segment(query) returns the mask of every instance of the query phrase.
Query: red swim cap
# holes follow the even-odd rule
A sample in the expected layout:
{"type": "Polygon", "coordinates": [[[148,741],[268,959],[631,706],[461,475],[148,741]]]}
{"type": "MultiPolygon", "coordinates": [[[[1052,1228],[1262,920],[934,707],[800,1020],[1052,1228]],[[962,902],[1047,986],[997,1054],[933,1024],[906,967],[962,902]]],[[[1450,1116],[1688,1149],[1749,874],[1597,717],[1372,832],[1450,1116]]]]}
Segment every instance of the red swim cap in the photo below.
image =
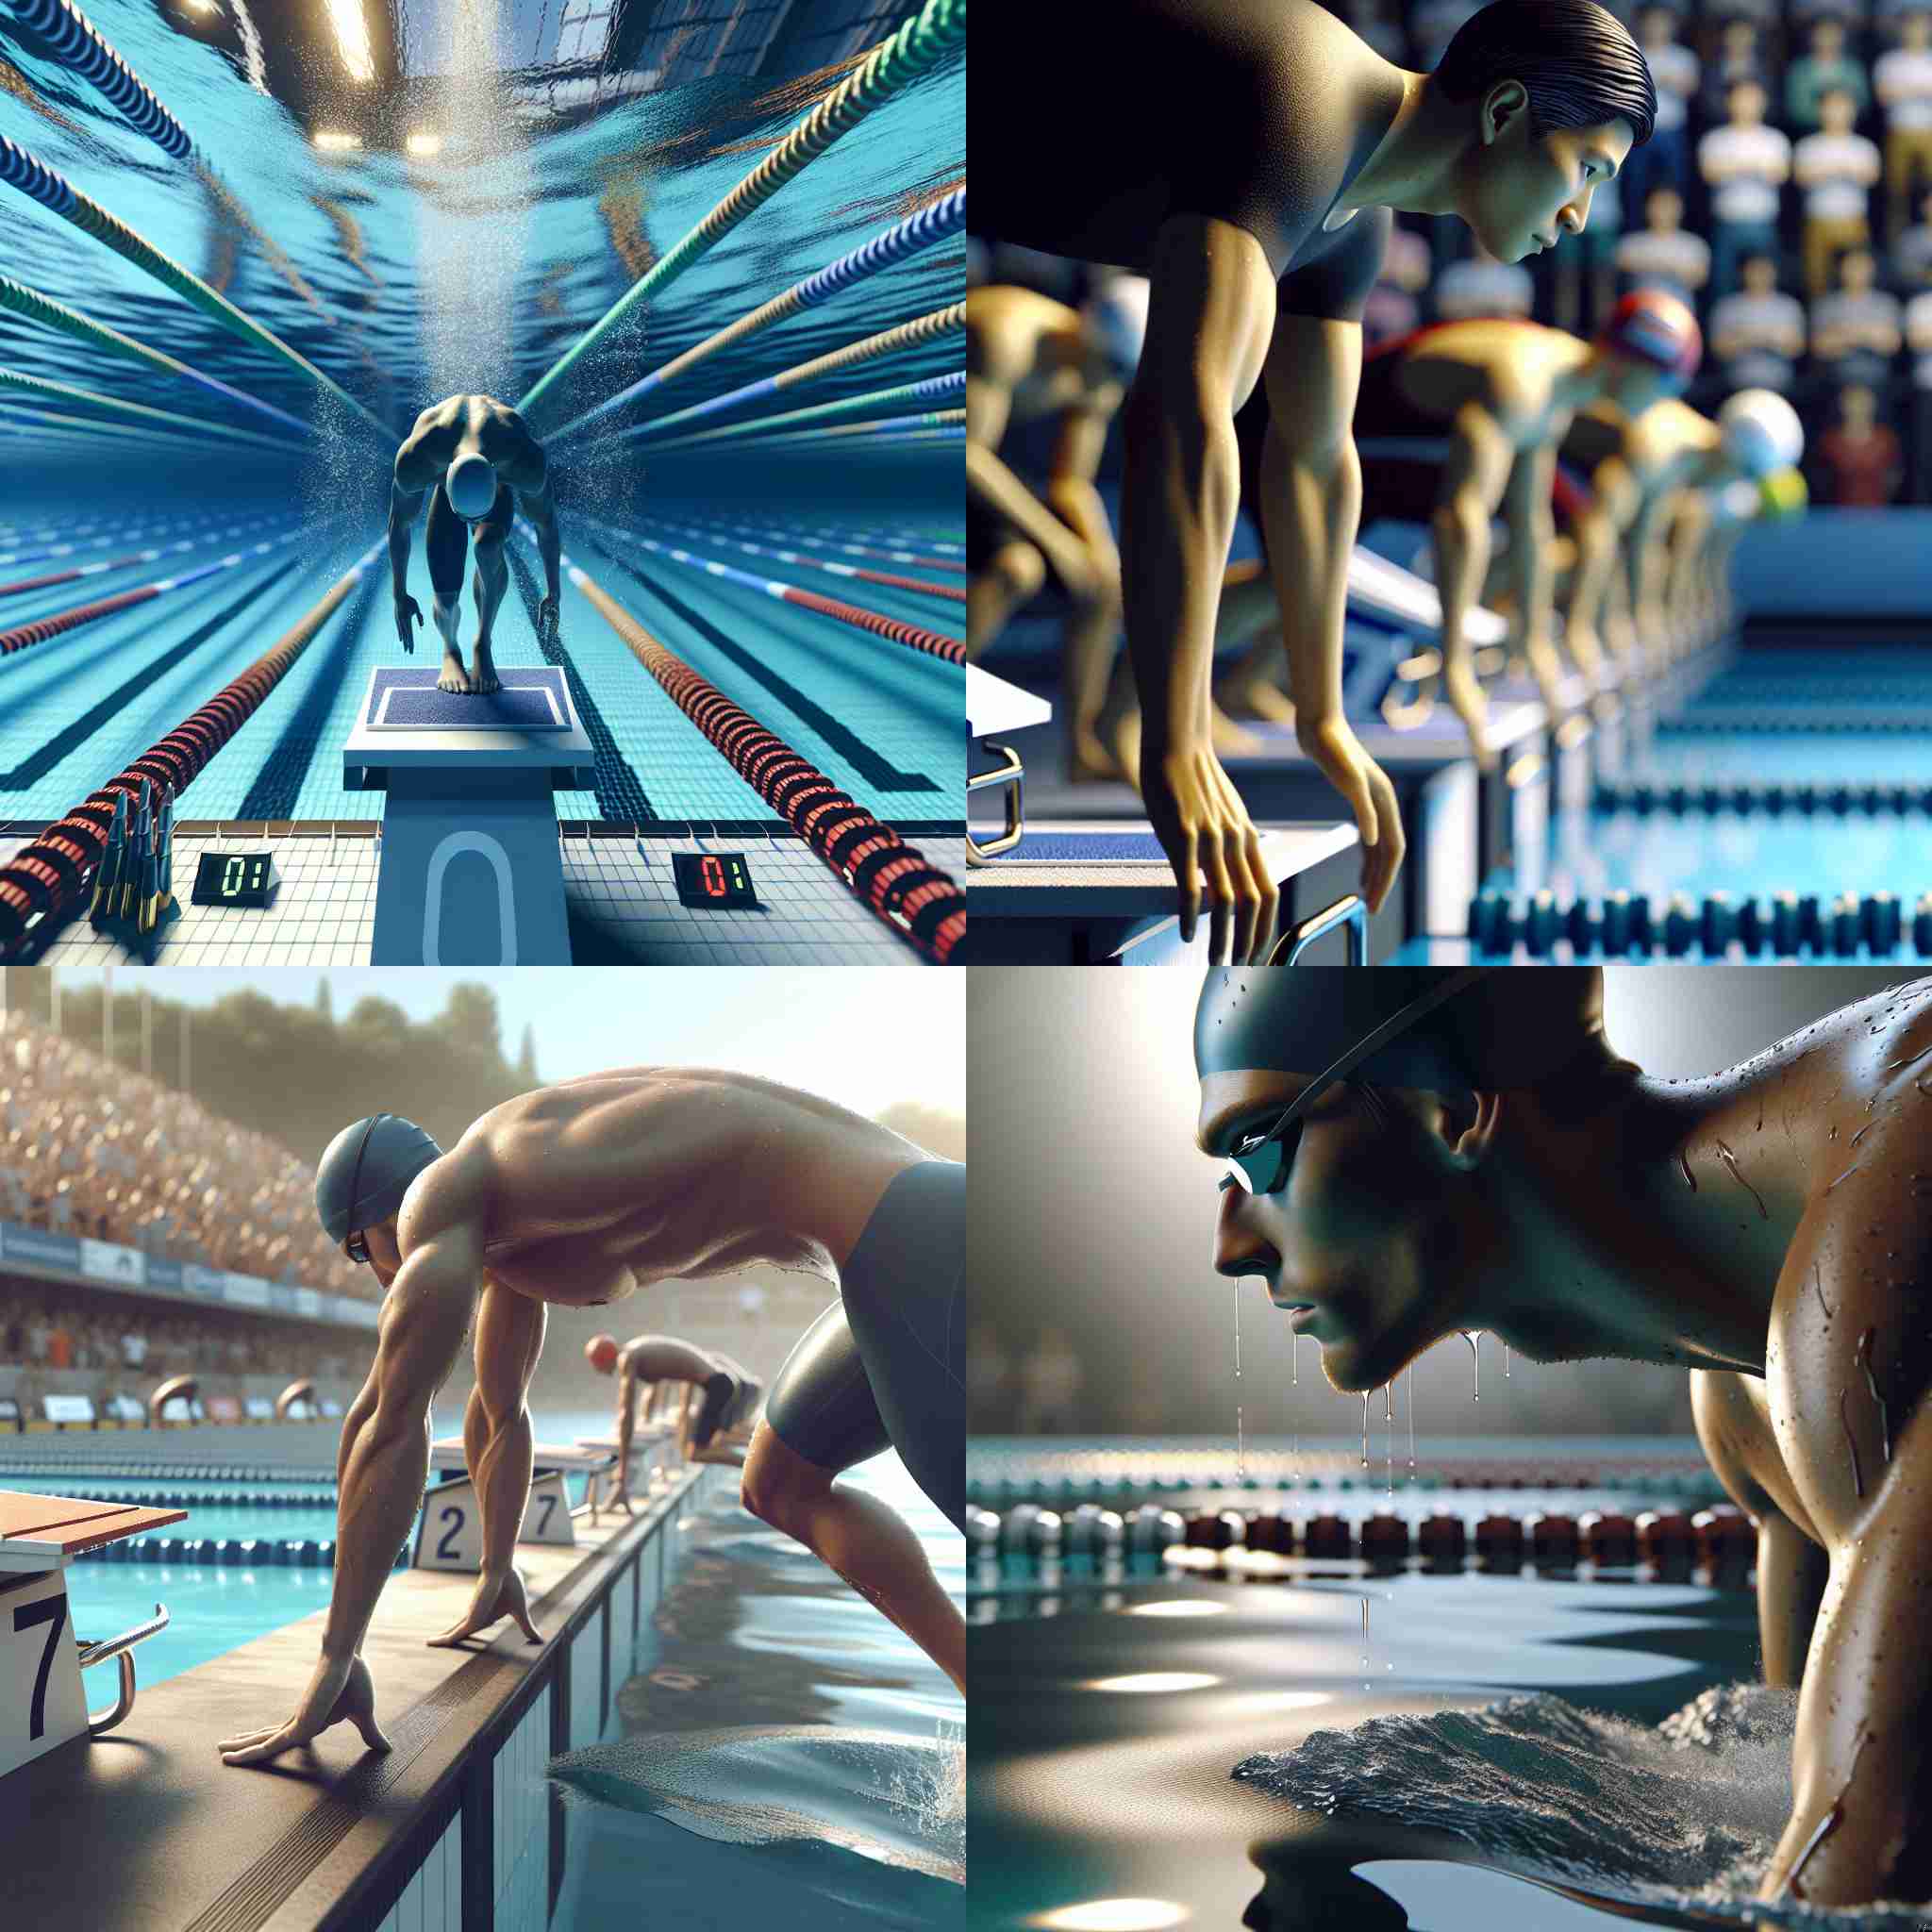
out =
{"type": "Polygon", "coordinates": [[[1635,290],[1620,300],[1597,337],[1598,348],[1649,364],[1685,383],[1694,375],[1701,361],[1703,346],[1701,331],[1692,309],[1679,298],[1658,288],[1635,290]]]}

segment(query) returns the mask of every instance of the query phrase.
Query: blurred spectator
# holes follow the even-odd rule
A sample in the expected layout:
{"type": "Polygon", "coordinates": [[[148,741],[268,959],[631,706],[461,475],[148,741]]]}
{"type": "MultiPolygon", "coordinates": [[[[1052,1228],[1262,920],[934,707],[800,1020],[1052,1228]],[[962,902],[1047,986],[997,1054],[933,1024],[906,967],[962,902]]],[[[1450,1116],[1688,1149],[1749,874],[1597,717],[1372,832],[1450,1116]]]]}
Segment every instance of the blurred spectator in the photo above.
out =
{"type": "Polygon", "coordinates": [[[988,1433],[1004,1433],[1011,1424],[1007,1406],[1013,1378],[1013,1365],[1002,1345],[996,1324],[982,1322],[973,1324],[968,1350],[969,1415],[972,1426],[988,1433]]]}
{"type": "Polygon", "coordinates": [[[131,1327],[121,1339],[122,1364],[131,1371],[140,1371],[145,1360],[148,1343],[145,1336],[131,1327]]]}
{"type": "Polygon", "coordinates": [[[1083,1379],[1081,1363],[1066,1335],[1057,1328],[1043,1329],[1034,1348],[1023,1358],[1019,1371],[1019,1403],[1016,1423],[1019,1434],[1069,1433],[1078,1427],[1077,1401],[1083,1379]]]}
{"type": "Polygon", "coordinates": [[[1885,161],[1888,238],[1895,238],[1904,225],[1907,207],[1921,184],[1932,178],[1932,15],[1917,10],[1900,17],[1900,44],[1878,57],[1874,75],[1875,91],[1886,113],[1885,161]]]}
{"type": "Polygon", "coordinates": [[[37,1305],[35,1318],[27,1331],[27,1359],[35,1365],[44,1365],[47,1357],[50,1329],[43,1305],[37,1305]]]}
{"type": "Polygon", "coordinates": [[[1912,392],[1911,414],[1912,442],[1912,501],[1932,504],[1932,288],[1913,296],[1905,307],[1903,324],[1906,340],[1912,353],[1912,392]]]}
{"type": "Polygon", "coordinates": [[[1928,192],[1921,206],[1922,221],[1904,232],[1892,247],[1890,257],[1892,271],[1897,281],[1909,288],[1919,288],[1932,283],[1932,192],[1928,192]]]}
{"type": "Polygon", "coordinates": [[[1903,475],[1900,442],[1890,426],[1876,422],[1876,398],[1871,388],[1857,384],[1846,388],[1840,396],[1840,420],[1819,439],[1820,464],[1829,477],[1829,500],[1841,507],[1882,508],[1891,503],[1903,475]]]}
{"type": "Polygon", "coordinates": [[[1710,278],[1711,252],[1706,241],[1681,227],[1683,200],[1674,187],[1660,186],[1653,190],[1645,204],[1645,225],[1624,235],[1616,248],[1616,264],[1630,287],[1659,287],[1692,303],[1710,278]]]}
{"type": "Polygon", "coordinates": [[[4,1320],[4,1328],[0,1328],[0,1362],[19,1363],[25,1359],[25,1327],[21,1309],[16,1306],[7,1309],[4,1320]]]}
{"type": "Polygon", "coordinates": [[[1792,25],[1801,30],[1808,25],[1822,21],[1829,21],[1855,31],[1862,27],[1867,10],[1866,0],[1792,0],[1790,14],[1792,25]]]}
{"type": "Polygon", "coordinates": [[[1882,172],[1876,144],[1853,131],[1856,109],[1850,93],[1834,87],[1824,93],[1820,106],[1823,126],[1795,144],[1792,172],[1805,195],[1803,230],[1806,291],[1814,299],[1831,287],[1830,264],[1842,250],[1869,245],[1869,192],[1882,172]]]}
{"type": "Polygon", "coordinates": [[[1845,26],[1841,19],[1828,17],[1817,20],[1810,30],[1810,54],[1791,60],[1787,70],[1785,87],[1785,116],[1792,130],[1802,135],[1816,131],[1823,124],[1822,102],[1825,92],[1840,90],[1852,97],[1854,123],[1871,103],[1871,88],[1863,62],[1845,55],[1845,26]]]}
{"type": "Polygon", "coordinates": [[[1469,258],[1450,264],[1437,275],[1434,291],[1437,313],[1441,320],[1463,320],[1480,317],[1528,317],[1534,305],[1535,288],[1530,272],[1519,263],[1505,264],[1476,242],[1469,258]]]}
{"type": "Polygon", "coordinates": [[[64,1370],[74,1365],[74,1340],[64,1325],[57,1322],[48,1336],[45,1356],[46,1366],[53,1369],[64,1370]]]}
{"type": "Polygon", "coordinates": [[[1701,67],[1695,52],[1676,40],[1677,18],[1668,7],[1644,7],[1638,20],[1638,36],[1653,76],[1658,103],[1651,141],[1629,153],[1620,176],[1625,207],[1635,211],[1647,208],[1649,196],[1659,186],[1668,186],[1683,194],[1688,178],[1689,104],[1697,94],[1701,67]]]}
{"type": "Polygon", "coordinates": [[[1762,47],[1758,26],[1750,20],[1734,16],[1724,22],[1718,57],[1704,70],[1700,104],[1705,121],[1719,125],[1727,117],[1732,90],[1744,82],[1755,82],[1770,99],[1772,73],[1762,47]]]}
{"type": "Polygon", "coordinates": [[[287,1280],[365,1300],[380,1299],[379,1284],[330,1244],[313,1217],[313,1170],[275,1141],[211,1115],[187,1096],[102,1059],[75,1041],[35,1026],[15,1024],[0,1040],[0,1217],[52,1230],[65,1230],[271,1280],[287,1280]]]}
{"type": "Polygon", "coordinates": [[[1894,296],[1874,287],[1875,263],[1869,250],[1856,249],[1844,254],[1840,263],[1840,289],[1812,303],[1810,321],[1811,353],[1816,364],[1840,383],[1882,385],[1902,344],[1901,306],[1894,296]]]}
{"type": "Polygon", "coordinates": [[[1776,253],[1779,190],[1790,170],[1790,142],[1783,133],[1763,124],[1766,91],[1755,81],[1740,81],[1729,91],[1727,122],[1704,134],[1698,148],[1699,170],[1710,187],[1714,249],[1712,287],[1716,295],[1729,294],[1737,288],[1736,266],[1745,255],[1756,252],[1776,253]]]}
{"type": "Polygon", "coordinates": [[[1624,220],[1619,178],[1613,176],[1599,184],[1592,194],[1587,225],[1581,233],[1561,232],[1550,258],[1556,287],[1555,325],[1574,333],[1590,334],[1598,319],[1607,316],[1615,300],[1616,251],[1624,220]]]}

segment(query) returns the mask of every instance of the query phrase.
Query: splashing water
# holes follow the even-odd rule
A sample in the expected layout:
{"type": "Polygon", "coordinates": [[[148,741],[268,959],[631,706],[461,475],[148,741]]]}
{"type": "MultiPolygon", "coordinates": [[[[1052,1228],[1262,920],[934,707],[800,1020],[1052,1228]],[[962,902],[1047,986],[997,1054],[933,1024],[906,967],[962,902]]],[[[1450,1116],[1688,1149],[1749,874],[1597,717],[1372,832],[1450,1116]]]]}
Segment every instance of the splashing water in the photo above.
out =
{"type": "Polygon", "coordinates": [[[1647,1908],[1702,1913],[1743,1924],[1857,1926],[1859,1932],[1899,1932],[1924,1922],[1924,1908],[1894,1907],[1829,1913],[1793,1901],[1762,1905],[1755,1890],[1781,1838],[1793,1802],[1790,1757],[1797,1693],[1789,1690],[1736,1684],[1707,1690],[1657,1727],[1582,1709],[1551,1693],[1511,1697],[1479,1710],[1376,1716],[1347,1731],[1316,1731],[1292,1751],[1250,1757],[1231,1774],[1297,1808],[1334,1817],[1373,1817],[1457,1837],[1472,1847],[1472,1861],[1647,1908]]]}

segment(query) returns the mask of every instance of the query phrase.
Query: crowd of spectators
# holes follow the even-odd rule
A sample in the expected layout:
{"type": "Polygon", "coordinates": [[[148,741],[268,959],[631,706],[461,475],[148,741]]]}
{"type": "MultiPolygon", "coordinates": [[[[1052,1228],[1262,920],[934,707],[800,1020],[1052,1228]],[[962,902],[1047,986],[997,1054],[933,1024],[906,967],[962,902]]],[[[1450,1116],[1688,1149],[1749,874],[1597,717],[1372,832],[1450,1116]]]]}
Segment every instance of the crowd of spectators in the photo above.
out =
{"type": "Polygon", "coordinates": [[[98,1405],[115,1393],[143,1404],[150,1390],[170,1376],[193,1372],[225,1390],[245,1375],[288,1380],[306,1374],[326,1389],[357,1386],[366,1372],[375,1338],[237,1311],[161,1308],[117,1293],[0,1279],[0,1369],[15,1371],[0,1388],[33,1414],[42,1395],[54,1390],[91,1393],[98,1405]]]}
{"type": "MultiPolygon", "coordinates": [[[[1807,423],[1813,499],[1855,507],[1932,502],[1932,0],[1726,0],[1698,5],[1607,3],[1642,43],[1659,96],[1656,131],[1614,180],[1596,189],[1586,231],[1525,264],[1486,258],[1458,219],[1402,216],[1363,323],[1370,345],[1438,320],[1513,314],[1589,335],[1623,291],[1663,285],[1693,304],[1707,331],[1707,362],[1690,402],[1710,411],[1739,388],[1768,387],[1789,397],[1807,423]]],[[[1427,71],[1482,0],[1323,0],[1389,59],[1427,71]]],[[[1022,250],[974,251],[973,270],[1074,300],[1082,292],[1076,270],[1022,250]]]]}
{"type": "Polygon", "coordinates": [[[369,1271],[352,1265],[320,1230],[313,1208],[313,1169],[275,1141],[211,1114],[190,1096],[109,1062],[78,1042],[13,1016],[0,1039],[0,1219],[145,1250],[181,1260],[367,1300],[380,1300],[380,1287],[369,1271]]]}

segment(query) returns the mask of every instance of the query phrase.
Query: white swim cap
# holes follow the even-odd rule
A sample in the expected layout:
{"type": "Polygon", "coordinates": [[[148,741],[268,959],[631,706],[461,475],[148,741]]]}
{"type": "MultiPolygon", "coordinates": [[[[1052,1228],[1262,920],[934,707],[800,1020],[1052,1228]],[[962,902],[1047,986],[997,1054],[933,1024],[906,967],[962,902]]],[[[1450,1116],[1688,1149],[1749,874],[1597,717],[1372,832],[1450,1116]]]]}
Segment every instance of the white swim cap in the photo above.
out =
{"type": "Polygon", "coordinates": [[[1116,276],[1089,300],[1085,311],[1087,321],[1111,362],[1124,375],[1131,377],[1138,366],[1146,332],[1151,285],[1144,276],[1124,274],[1116,276]]]}
{"type": "Polygon", "coordinates": [[[1725,454],[1754,479],[1777,470],[1796,468],[1805,454],[1805,436],[1798,415],[1788,401],[1771,390],[1757,389],[1740,391],[1724,404],[1719,419],[1725,454]]]}
{"type": "Polygon", "coordinates": [[[487,515],[495,503],[498,486],[493,465],[476,451],[459,457],[449,465],[444,481],[444,490],[452,508],[466,521],[475,522],[487,515]]]}

